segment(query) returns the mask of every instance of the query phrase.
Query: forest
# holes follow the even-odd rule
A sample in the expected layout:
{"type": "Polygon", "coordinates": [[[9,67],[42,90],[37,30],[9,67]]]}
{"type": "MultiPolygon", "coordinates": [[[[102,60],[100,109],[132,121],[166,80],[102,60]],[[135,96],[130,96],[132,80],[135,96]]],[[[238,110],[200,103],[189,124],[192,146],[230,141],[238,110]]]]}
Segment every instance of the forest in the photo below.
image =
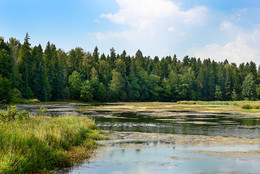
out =
{"type": "Polygon", "coordinates": [[[45,49],[40,45],[31,47],[30,38],[27,32],[23,43],[13,37],[6,41],[0,36],[0,103],[7,103],[21,99],[38,99],[42,101],[73,100],[78,100],[86,102],[97,101],[103,102],[110,101],[166,101],[197,100],[210,101],[217,100],[221,101],[242,100],[256,100],[260,99],[260,69],[253,61],[239,64],[231,63],[227,60],[223,62],[216,62],[210,58],[202,60],[198,58],[186,56],[180,61],[175,55],[160,58],[156,56],[153,58],[144,56],[139,49],[134,56],[128,56],[125,50],[121,54],[117,54],[114,48],[110,48],[110,55],[100,54],[96,46],[93,52],[86,52],[82,48],[78,47],[67,52],[57,48],[55,45],[48,42],[45,49]]]}

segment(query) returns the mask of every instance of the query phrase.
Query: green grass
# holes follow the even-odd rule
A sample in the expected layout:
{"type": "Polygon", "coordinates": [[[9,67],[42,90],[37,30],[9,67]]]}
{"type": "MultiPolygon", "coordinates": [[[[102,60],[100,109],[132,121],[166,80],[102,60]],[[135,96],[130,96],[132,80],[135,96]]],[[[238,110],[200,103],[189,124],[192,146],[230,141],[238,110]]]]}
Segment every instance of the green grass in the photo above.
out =
{"type": "Polygon", "coordinates": [[[16,100],[12,100],[11,103],[12,104],[36,104],[40,103],[40,100],[36,99],[14,99],[16,100]]]}
{"type": "Polygon", "coordinates": [[[239,104],[238,106],[243,109],[260,109],[260,104],[254,103],[246,103],[244,104],[239,104]]]}
{"type": "Polygon", "coordinates": [[[250,110],[255,111],[260,109],[260,101],[248,101],[244,100],[246,101],[180,101],[176,102],[176,104],[180,104],[197,105],[232,105],[237,107],[243,109],[243,111],[248,112],[252,112],[248,110],[250,110]],[[246,111],[247,110],[249,111],[246,111]]]}
{"type": "MultiPolygon", "coordinates": [[[[53,118],[54,117],[35,117],[29,116],[29,118],[23,119],[19,119],[24,115],[16,113],[15,119],[0,119],[0,173],[25,173],[44,172],[48,172],[55,169],[72,166],[75,163],[80,162],[90,157],[93,151],[98,145],[95,140],[105,139],[106,137],[104,133],[96,129],[96,127],[93,121],[87,118],[81,117],[66,116],[53,118]]],[[[1,114],[0,117],[7,116],[7,112],[1,114]]]]}

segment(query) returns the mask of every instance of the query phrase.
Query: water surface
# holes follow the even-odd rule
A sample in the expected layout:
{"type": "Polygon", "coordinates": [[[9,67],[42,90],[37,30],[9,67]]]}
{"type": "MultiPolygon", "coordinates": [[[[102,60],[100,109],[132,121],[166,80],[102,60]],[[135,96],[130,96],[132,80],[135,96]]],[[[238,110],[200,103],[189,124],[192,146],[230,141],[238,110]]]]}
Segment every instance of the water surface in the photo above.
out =
{"type": "Polygon", "coordinates": [[[129,174],[136,173],[149,174],[153,173],[157,174],[166,173],[229,173],[258,173],[260,169],[259,164],[260,157],[250,156],[239,156],[232,157],[212,155],[210,152],[216,153],[217,152],[232,152],[236,150],[247,149],[255,150],[255,149],[259,150],[259,147],[254,145],[233,146],[195,147],[176,147],[172,144],[164,145],[159,142],[145,142],[142,148],[134,147],[125,148],[120,144],[115,144],[104,147],[99,151],[103,154],[96,159],[92,158],[89,162],[63,172],[74,174],[81,173],[89,173],[93,174],[97,173],[120,174],[129,174]],[[205,153],[201,153],[202,149],[205,153]]]}
{"type": "MultiPolygon", "coordinates": [[[[149,137],[143,137],[143,139],[133,142],[116,140],[109,143],[106,143],[104,147],[100,148],[97,157],[91,159],[85,163],[69,169],[60,171],[60,173],[112,173],[110,174],[131,173],[191,173],[259,173],[260,169],[260,148],[259,144],[239,143],[235,144],[211,145],[204,141],[202,146],[195,146],[191,143],[187,145],[178,145],[164,141],[149,141],[149,137]]],[[[260,139],[260,121],[259,117],[236,113],[224,113],[216,112],[211,113],[196,111],[175,111],[171,112],[167,111],[154,112],[136,111],[131,112],[127,111],[89,110],[81,109],[87,106],[77,105],[44,105],[48,110],[45,115],[55,116],[70,115],[88,117],[94,120],[99,128],[104,130],[128,132],[139,132],[152,133],[151,136],[155,133],[166,134],[176,134],[186,136],[211,136],[247,138],[256,139],[260,139]]],[[[42,106],[36,105],[22,105],[18,106],[20,110],[27,109],[31,114],[38,115],[37,111],[42,106]]],[[[129,133],[130,138],[132,133],[129,133]]]]}

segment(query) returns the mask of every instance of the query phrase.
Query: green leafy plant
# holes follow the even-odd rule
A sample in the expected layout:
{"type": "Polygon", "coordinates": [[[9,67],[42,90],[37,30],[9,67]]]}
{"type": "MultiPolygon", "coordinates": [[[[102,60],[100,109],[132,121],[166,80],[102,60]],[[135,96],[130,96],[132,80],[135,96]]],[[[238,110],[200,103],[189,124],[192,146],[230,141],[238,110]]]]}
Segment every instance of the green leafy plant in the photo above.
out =
{"type": "Polygon", "coordinates": [[[39,110],[37,111],[39,114],[39,116],[43,116],[44,113],[47,112],[47,108],[46,108],[42,106],[41,106],[39,110]]]}
{"type": "Polygon", "coordinates": [[[29,116],[30,118],[28,111],[23,110],[23,111],[19,113],[19,111],[17,107],[18,106],[12,106],[8,107],[8,108],[6,112],[4,112],[0,113],[0,121],[8,122],[17,120],[18,121],[24,121],[29,120],[29,116]]]}

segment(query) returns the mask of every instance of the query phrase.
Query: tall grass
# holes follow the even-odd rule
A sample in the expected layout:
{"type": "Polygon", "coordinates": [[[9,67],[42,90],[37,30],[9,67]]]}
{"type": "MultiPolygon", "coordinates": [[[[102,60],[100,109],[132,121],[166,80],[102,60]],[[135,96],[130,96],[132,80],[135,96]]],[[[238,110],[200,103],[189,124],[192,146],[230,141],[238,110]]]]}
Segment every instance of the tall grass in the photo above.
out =
{"type": "Polygon", "coordinates": [[[53,118],[53,117],[30,117],[25,120],[17,119],[0,121],[0,173],[29,173],[43,171],[49,171],[57,168],[68,167],[89,157],[93,151],[98,145],[94,140],[104,139],[105,135],[101,131],[97,130],[93,121],[87,118],[81,117],[66,116],[53,118]]]}
{"type": "Polygon", "coordinates": [[[187,104],[194,105],[192,104],[196,105],[194,104],[201,105],[233,105],[243,109],[260,109],[260,101],[179,101],[175,103],[178,104],[187,104]]]}
{"type": "Polygon", "coordinates": [[[237,106],[245,104],[260,104],[260,101],[179,101],[175,103],[178,104],[192,104],[207,105],[233,105],[237,106]]]}

